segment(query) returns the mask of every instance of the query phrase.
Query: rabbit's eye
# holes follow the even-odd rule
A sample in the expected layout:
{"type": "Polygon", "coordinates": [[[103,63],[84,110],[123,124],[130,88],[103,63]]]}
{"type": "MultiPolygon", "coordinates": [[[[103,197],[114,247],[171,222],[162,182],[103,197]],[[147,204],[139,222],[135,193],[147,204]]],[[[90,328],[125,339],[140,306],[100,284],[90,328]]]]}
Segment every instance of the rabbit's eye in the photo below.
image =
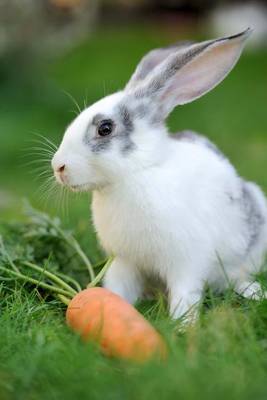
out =
{"type": "Polygon", "coordinates": [[[106,136],[111,134],[113,129],[113,122],[110,120],[103,120],[99,125],[97,129],[98,134],[101,136],[106,136]]]}

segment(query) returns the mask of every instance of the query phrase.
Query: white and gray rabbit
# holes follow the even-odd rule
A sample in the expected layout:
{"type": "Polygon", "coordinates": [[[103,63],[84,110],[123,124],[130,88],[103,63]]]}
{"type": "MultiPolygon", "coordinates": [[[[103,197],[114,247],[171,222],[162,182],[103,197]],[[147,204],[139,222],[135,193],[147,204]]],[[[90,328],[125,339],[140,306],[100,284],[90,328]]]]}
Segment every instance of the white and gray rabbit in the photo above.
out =
{"type": "Polygon", "coordinates": [[[164,122],[174,107],[191,102],[209,91],[225,78],[239,58],[246,40],[250,33],[250,29],[234,36],[193,44],[153,50],[142,59],[125,89],[104,98],[83,111],[67,129],[61,144],[53,158],[52,164],[56,178],[59,182],[76,191],[93,191],[92,209],[94,225],[101,243],[106,252],[116,256],[104,279],[105,287],[120,295],[130,303],[134,303],[144,292],[144,277],[156,276],[165,282],[168,290],[170,314],[175,318],[180,317],[200,301],[206,283],[216,290],[223,290],[230,284],[243,296],[256,298],[260,292],[260,285],[253,280],[253,274],[260,270],[267,247],[267,207],[265,198],[258,186],[242,179],[224,155],[207,139],[189,131],[170,136],[164,122]]]}

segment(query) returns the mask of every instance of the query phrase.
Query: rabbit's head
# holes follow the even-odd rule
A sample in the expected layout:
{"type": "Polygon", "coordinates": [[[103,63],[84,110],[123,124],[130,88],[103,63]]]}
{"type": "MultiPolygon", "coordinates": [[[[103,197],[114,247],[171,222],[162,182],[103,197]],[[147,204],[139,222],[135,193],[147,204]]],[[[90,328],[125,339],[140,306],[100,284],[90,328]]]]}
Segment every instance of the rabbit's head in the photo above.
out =
{"type": "Polygon", "coordinates": [[[90,190],[102,187],[115,181],[119,178],[129,178],[129,174],[134,173],[141,169],[157,164],[166,157],[169,150],[166,130],[164,126],[165,119],[175,106],[185,104],[198,98],[210,90],[223,80],[236,63],[241,53],[245,40],[252,30],[248,30],[238,35],[200,43],[179,45],[161,49],[152,50],[142,59],[137,68],[124,90],[106,97],[84,110],[71,124],[66,131],[61,144],[52,161],[52,165],[57,180],[75,190],[90,190]]]}

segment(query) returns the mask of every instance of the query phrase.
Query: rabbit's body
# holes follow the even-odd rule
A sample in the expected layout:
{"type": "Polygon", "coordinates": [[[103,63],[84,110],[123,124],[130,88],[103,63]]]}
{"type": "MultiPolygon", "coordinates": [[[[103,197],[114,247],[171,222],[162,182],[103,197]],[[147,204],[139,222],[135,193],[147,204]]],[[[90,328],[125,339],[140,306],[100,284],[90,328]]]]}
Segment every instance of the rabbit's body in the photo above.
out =
{"type": "Polygon", "coordinates": [[[238,59],[249,31],[238,35],[198,44],[190,44],[154,50],[144,57],[124,90],[104,98],[82,112],[68,128],[52,163],[57,180],[75,190],[93,190],[93,218],[96,230],[104,249],[115,258],[104,279],[105,286],[134,303],[144,292],[144,277],[150,275],[161,278],[166,284],[169,293],[170,311],[174,317],[179,317],[200,300],[206,282],[220,291],[230,284],[246,296],[255,296],[260,289],[251,276],[260,269],[267,246],[267,208],[264,196],[258,187],[241,179],[227,159],[208,139],[190,132],[169,136],[163,121],[176,105],[190,102],[210,90],[226,76],[238,59]]]}
{"type": "Polygon", "coordinates": [[[205,138],[190,134],[178,136],[179,140],[166,136],[166,145],[169,149],[167,158],[162,160],[160,164],[152,165],[137,174],[129,175],[126,170],[124,178],[120,176],[119,181],[101,191],[95,191],[93,197],[93,213],[94,223],[102,245],[109,254],[116,254],[123,264],[123,270],[111,267],[106,278],[106,283],[110,289],[123,295],[131,302],[135,301],[142,291],[143,277],[148,274],[157,275],[166,283],[169,289],[178,283],[183,291],[191,290],[200,293],[204,284],[208,283],[218,290],[223,290],[230,282],[237,288],[250,285],[250,274],[259,272],[267,245],[267,209],[263,195],[257,187],[241,179],[227,159],[205,138]],[[136,281],[131,277],[136,268],[136,281]],[[131,274],[127,273],[127,264],[131,270],[131,274]],[[130,282],[126,282],[129,275],[130,282]]]}

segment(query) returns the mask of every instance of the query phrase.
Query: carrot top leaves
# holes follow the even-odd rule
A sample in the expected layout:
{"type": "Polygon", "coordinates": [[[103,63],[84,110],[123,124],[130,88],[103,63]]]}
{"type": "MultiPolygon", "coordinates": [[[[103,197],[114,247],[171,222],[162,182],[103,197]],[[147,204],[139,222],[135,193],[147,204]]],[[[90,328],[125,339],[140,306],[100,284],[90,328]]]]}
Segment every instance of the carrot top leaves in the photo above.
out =
{"type": "Polygon", "coordinates": [[[80,283],[70,275],[74,269],[83,266],[82,281],[88,281],[88,276],[86,279],[86,271],[88,271],[90,276],[90,287],[98,285],[111,261],[105,263],[96,277],[94,269],[88,257],[70,231],[63,229],[59,218],[52,218],[48,215],[33,208],[26,202],[25,208],[27,219],[25,223],[8,224],[1,228],[2,234],[0,237],[0,281],[7,290],[11,290],[16,285],[21,284],[27,287],[31,290],[33,287],[38,290],[41,295],[49,295],[56,296],[62,303],[67,304],[73,296],[82,290],[80,283]]]}

